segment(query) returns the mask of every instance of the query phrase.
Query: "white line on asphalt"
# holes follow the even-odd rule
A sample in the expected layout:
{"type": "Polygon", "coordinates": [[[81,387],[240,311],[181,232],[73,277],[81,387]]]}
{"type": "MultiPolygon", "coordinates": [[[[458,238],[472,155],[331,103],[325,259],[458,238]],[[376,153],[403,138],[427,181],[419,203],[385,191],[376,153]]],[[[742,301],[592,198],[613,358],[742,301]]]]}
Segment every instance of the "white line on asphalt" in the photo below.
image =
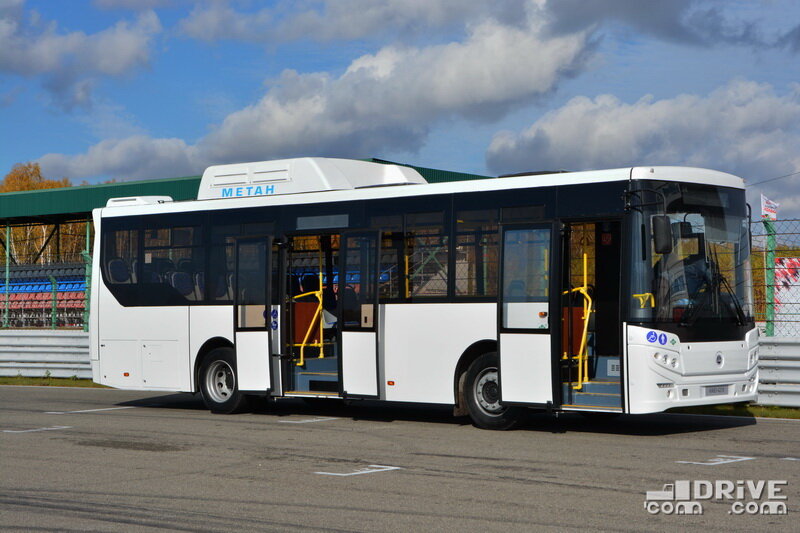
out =
{"type": "Polygon", "coordinates": [[[45,412],[45,414],[73,414],[95,412],[116,410],[131,409],[136,407],[134,406],[125,406],[123,407],[118,407],[106,408],[94,409],[60,412],[55,411],[49,412],[45,412]]]}
{"type": "Polygon", "coordinates": [[[368,467],[360,469],[354,472],[346,473],[317,472],[313,472],[316,474],[334,476],[342,476],[340,477],[350,476],[373,473],[389,471],[403,469],[399,467],[380,465],[368,465],[368,467]]]}
{"type": "Polygon", "coordinates": [[[794,457],[785,457],[781,459],[783,460],[796,461],[800,461],[800,458],[794,457]]]}
{"type": "Polygon", "coordinates": [[[55,430],[68,429],[72,426],[56,426],[52,427],[39,428],[26,430],[3,430],[4,433],[25,433],[45,431],[55,430]]]}
{"type": "Polygon", "coordinates": [[[674,461],[677,463],[710,466],[750,460],[754,460],[754,457],[750,457],[726,455],[717,455],[716,457],[703,461],[674,461]]]}
{"type": "Polygon", "coordinates": [[[318,417],[316,418],[307,419],[299,420],[280,420],[277,422],[286,423],[290,423],[299,424],[317,422],[335,420],[339,419],[335,417],[318,417]]]}

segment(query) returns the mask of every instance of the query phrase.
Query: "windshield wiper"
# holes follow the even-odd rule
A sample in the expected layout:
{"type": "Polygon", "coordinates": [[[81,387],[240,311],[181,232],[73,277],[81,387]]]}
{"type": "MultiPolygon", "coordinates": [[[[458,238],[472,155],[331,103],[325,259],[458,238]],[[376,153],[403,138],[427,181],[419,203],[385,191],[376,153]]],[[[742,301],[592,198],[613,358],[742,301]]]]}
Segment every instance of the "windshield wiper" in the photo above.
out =
{"type": "Polygon", "coordinates": [[[730,297],[739,325],[744,325],[746,321],[746,317],[743,309],[739,301],[738,297],[735,293],[726,277],[722,273],[719,266],[718,253],[715,249],[708,247],[711,253],[713,266],[713,274],[716,278],[718,282],[717,287],[725,287],[730,297]]]}
{"type": "Polygon", "coordinates": [[[700,309],[704,308],[707,302],[711,300],[712,287],[711,278],[707,273],[703,277],[702,283],[691,296],[691,300],[692,304],[688,311],[684,315],[685,319],[681,321],[680,326],[692,326],[700,316],[700,309]],[[704,288],[706,288],[701,297],[700,303],[694,304],[696,298],[704,288]]]}
{"type": "Polygon", "coordinates": [[[737,295],[736,295],[726,277],[720,272],[718,275],[721,282],[720,285],[725,287],[729,295],[730,295],[734,310],[736,313],[739,325],[744,325],[746,321],[746,317],[743,309],[740,303],[737,295]]]}

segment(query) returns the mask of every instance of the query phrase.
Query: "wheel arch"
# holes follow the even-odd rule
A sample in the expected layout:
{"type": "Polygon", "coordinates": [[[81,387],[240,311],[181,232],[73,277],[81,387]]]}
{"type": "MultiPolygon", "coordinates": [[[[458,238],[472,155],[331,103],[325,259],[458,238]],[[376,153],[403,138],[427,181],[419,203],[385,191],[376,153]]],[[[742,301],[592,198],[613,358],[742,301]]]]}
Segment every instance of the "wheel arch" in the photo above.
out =
{"type": "Polygon", "coordinates": [[[455,370],[453,378],[454,405],[454,416],[462,416],[468,414],[463,394],[464,394],[463,386],[467,370],[472,362],[485,353],[497,352],[498,342],[492,339],[483,339],[473,343],[463,352],[458,361],[455,370]]]}
{"type": "Polygon", "coordinates": [[[222,337],[214,337],[207,340],[200,348],[197,353],[194,364],[193,373],[192,392],[199,392],[199,373],[206,356],[215,349],[223,347],[231,348],[233,351],[235,348],[233,342],[226,338],[222,337]]]}

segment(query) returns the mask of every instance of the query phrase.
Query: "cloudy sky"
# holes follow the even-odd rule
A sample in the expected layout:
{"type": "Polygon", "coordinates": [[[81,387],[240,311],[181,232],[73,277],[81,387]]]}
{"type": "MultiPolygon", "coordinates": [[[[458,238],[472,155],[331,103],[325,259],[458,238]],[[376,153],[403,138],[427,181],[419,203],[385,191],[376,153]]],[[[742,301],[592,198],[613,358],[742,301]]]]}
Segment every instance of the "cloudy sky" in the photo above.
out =
{"type": "Polygon", "coordinates": [[[0,0],[0,171],[18,162],[39,161],[47,177],[94,181],[157,178],[199,174],[209,164],[312,155],[361,158],[375,157],[425,166],[492,175],[530,170],[611,168],[642,164],[702,166],[735,173],[752,183],[751,194],[762,192],[781,202],[781,215],[800,215],[800,174],[756,185],[760,181],[800,171],[800,3],[796,0],[373,0],[186,1],[182,0],[0,0]]]}

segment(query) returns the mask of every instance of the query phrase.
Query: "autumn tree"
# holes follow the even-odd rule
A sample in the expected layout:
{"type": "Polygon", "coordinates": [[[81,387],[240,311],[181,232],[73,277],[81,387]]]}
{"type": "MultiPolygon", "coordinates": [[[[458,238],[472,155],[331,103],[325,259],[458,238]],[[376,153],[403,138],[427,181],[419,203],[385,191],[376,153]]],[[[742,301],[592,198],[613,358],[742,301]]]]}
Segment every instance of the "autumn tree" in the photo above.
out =
{"type": "MultiPolygon", "coordinates": [[[[49,263],[65,261],[76,262],[80,261],[79,253],[84,247],[85,222],[61,224],[56,234],[52,236],[54,225],[36,224],[28,224],[12,228],[12,233],[9,248],[17,263],[37,262],[42,263],[49,263]]],[[[40,166],[37,162],[16,163],[0,184],[0,193],[71,187],[70,179],[48,179],[42,175],[40,166]]],[[[0,263],[4,263],[4,254],[1,255],[0,263]]]]}
{"type": "Polygon", "coordinates": [[[39,163],[33,162],[15,164],[11,170],[0,183],[0,193],[19,191],[25,191],[68,187],[72,185],[70,181],[67,177],[60,180],[48,179],[42,176],[39,163]]]}

